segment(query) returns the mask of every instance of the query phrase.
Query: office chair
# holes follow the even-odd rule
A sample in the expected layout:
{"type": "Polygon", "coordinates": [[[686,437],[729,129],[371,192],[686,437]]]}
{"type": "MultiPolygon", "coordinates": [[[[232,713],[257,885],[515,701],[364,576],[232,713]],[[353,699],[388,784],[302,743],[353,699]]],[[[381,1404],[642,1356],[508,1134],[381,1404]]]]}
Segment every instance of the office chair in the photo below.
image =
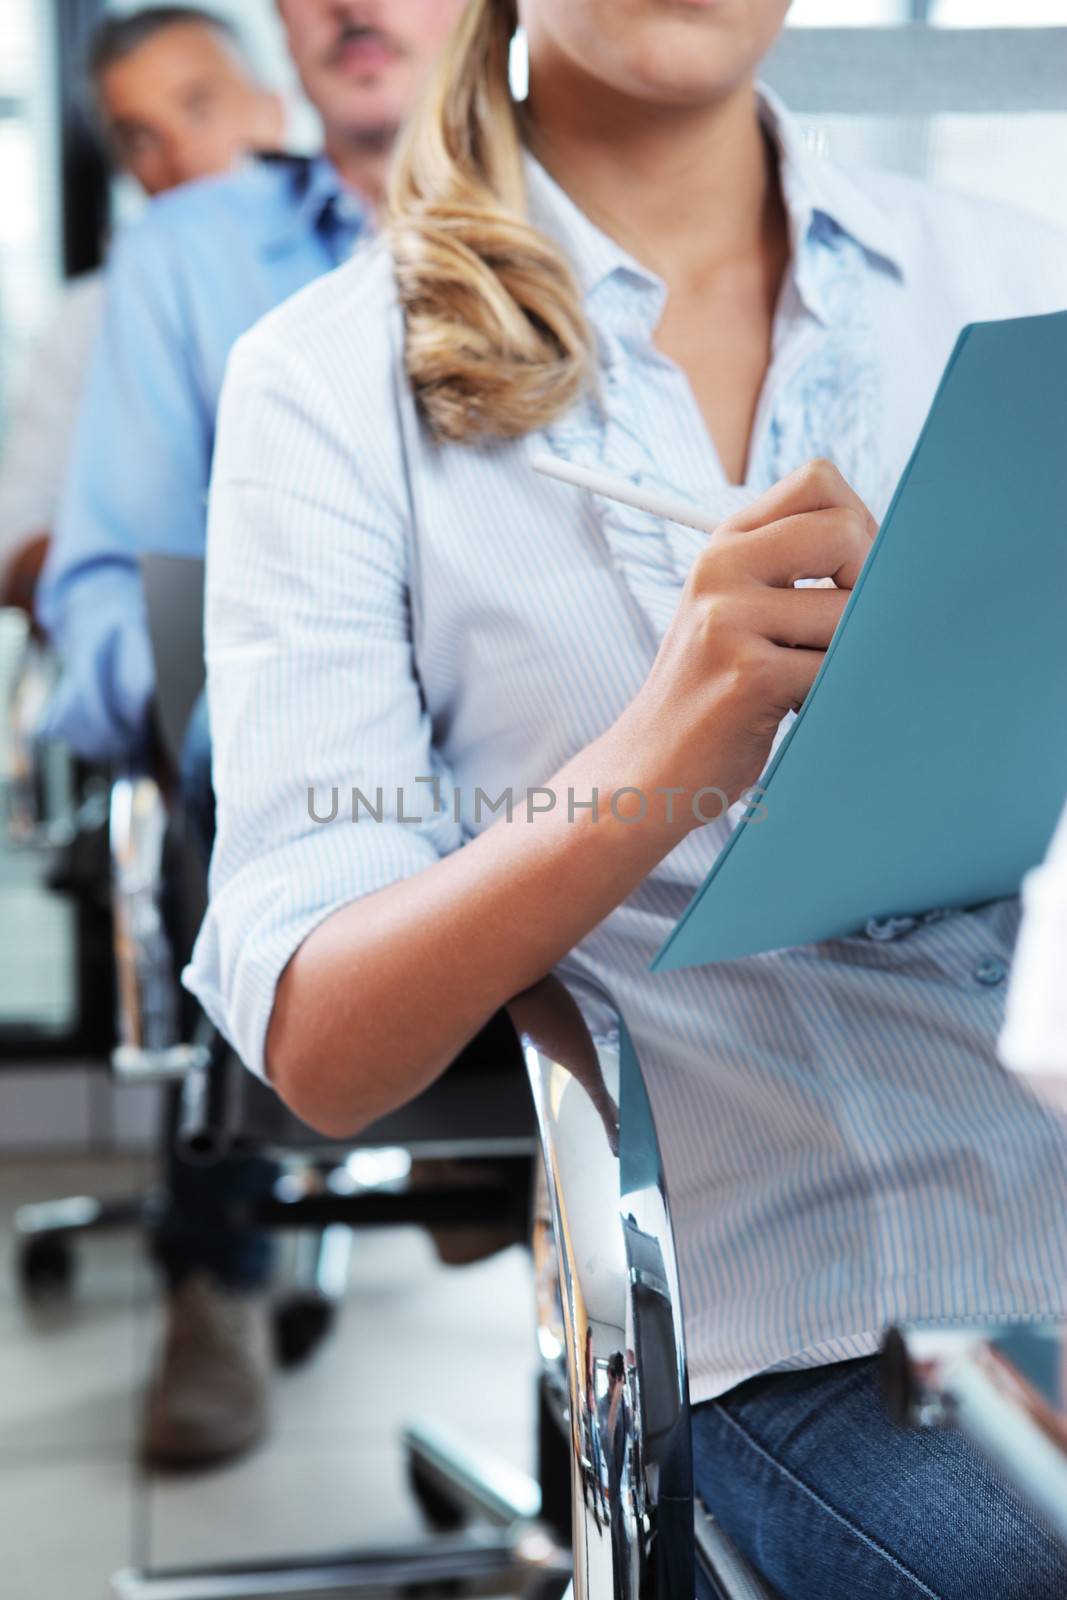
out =
{"type": "MultiPolygon", "coordinates": [[[[667,1193],[652,1115],[640,1068],[623,1026],[605,996],[571,993],[558,978],[547,978],[511,1003],[495,1034],[503,1052],[518,1041],[537,1121],[541,1158],[532,1222],[538,1340],[541,1356],[539,1482],[476,1452],[432,1422],[409,1426],[404,1438],[419,1493],[441,1522],[461,1525],[414,1549],[365,1551],[239,1568],[120,1572],[113,1581],[118,1600],[220,1600],[224,1597],[293,1596],[401,1588],[409,1593],[503,1593],[558,1597],[569,1574],[574,1600],[693,1599],[697,1563],[714,1600],[773,1600],[772,1594],[693,1497],[689,1404],[678,1273],[667,1193]]],[[[277,1102],[261,1105],[252,1130],[258,1138],[290,1116],[277,1102]]],[[[390,1139],[400,1138],[402,1112],[384,1122],[390,1139]]]]}
{"type": "MultiPolygon", "coordinates": [[[[176,1136],[203,1159],[228,1148],[260,1149],[308,1158],[249,1214],[250,1225],[310,1228],[325,1242],[342,1225],[431,1222],[436,1229],[494,1221],[521,1237],[533,1236],[544,1369],[540,1385],[537,1480],[476,1451],[435,1423],[414,1422],[404,1434],[412,1485],[438,1531],[416,1549],[380,1550],[212,1570],[124,1571],[114,1578],[120,1600],[211,1600],[215,1596],[298,1595],[382,1588],[559,1594],[575,1560],[574,1595],[583,1600],[619,1593],[692,1600],[694,1548],[688,1400],[674,1248],[654,1126],[635,1058],[607,1001],[598,1001],[595,1034],[562,984],[548,979],[495,1019],[432,1089],[361,1136],[359,1148],[403,1148],[427,1163],[446,1158],[440,1183],[367,1190],[347,1181],[352,1150],[326,1145],[206,1031],[188,1043],[175,1033],[175,1006],[163,980],[172,968],[159,896],[167,830],[163,791],[142,775],[115,784],[112,807],[121,1038],[115,1068],[128,1079],[160,1074],[182,1085],[176,1136]],[[613,1450],[606,1449],[601,1391],[609,1368],[621,1398],[613,1413],[613,1450]],[[452,1182],[455,1161],[475,1162],[476,1182],[452,1182]],[[540,1142],[541,1179],[533,1196],[531,1156],[540,1142]]],[[[152,556],[142,564],[147,608],[161,686],[157,709],[161,747],[173,762],[201,681],[201,564],[152,556]]],[[[767,1594],[711,1521],[701,1517],[701,1550],[720,1600],[764,1600],[767,1594]]]]}
{"type": "MultiPolygon", "coordinates": [[[[343,1164],[348,1151],[323,1152],[321,1139],[282,1112],[274,1096],[244,1072],[177,982],[176,974],[192,945],[207,897],[203,865],[184,829],[175,781],[186,724],[203,682],[202,609],[202,562],[152,555],[143,561],[143,586],[158,680],[154,704],[155,767],[118,774],[111,783],[108,817],[118,1044],[111,1051],[111,1069],[119,1083],[165,1085],[170,1095],[169,1131],[188,1160],[204,1162],[267,1145],[289,1153],[287,1181],[245,1217],[249,1226],[299,1230],[294,1286],[273,1307],[276,1348],[284,1366],[302,1360],[326,1331],[347,1280],[350,1226],[382,1221],[424,1221],[438,1211],[441,1227],[475,1227],[487,1216],[498,1216],[517,1239],[525,1233],[534,1120],[520,1078],[509,1084],[495,1071],[500,1039],[491,1029],[463,1053],[446,1094],[433,1092],[401,1121],[390,1119],[368,1141],[373,1146],[402,1144],[420,1159],[421,1187],[400,1195],[391,1184],[374,1193],[326,1170],[343,1164]],[[436,1178],[446,1159],[466,1161],[463,1185],[436,1178]]],[[[151,1190],[110,1200],[76,1196],[20,1208],[16,1216],[21,1281],[29,1293],[54,1291],[70,1284],[77,1238],[106,1230],[151,1227],[162,1210],[162,1195],[151,1190]]]]}

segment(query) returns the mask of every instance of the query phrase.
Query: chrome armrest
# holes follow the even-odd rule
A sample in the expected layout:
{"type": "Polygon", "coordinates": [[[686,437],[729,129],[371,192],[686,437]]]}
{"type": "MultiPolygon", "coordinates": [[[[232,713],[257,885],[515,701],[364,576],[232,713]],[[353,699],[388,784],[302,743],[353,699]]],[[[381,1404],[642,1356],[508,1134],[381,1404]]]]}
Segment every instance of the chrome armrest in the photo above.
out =
{"type": "Polygon", "coordinates": [[[45,652],[32,636],[26,615],[12,607],[0,609],[0,717],[3,725],[2,744],[6,746],[6,760],[0,761],[0,786],[3,790],[3,821],[8,844],[17,849],[41,841],[48,817],[42,813],[45,753],[37,742],[36,733],[54,678],[45,652]]]}
{"type": "Polygon", "coordinates": [[[898,1421],[924,1426],[955,1425],[968,1435],[1067,1543],[1067,1322],[1052,1319],[1033,1322],[944,1327],[913,1325],[890,1331],[881,1357],[887,1402],[898,1421]]]}
{"type": "Polygon", "coordinates": [[[168,822],[167,806],[158,784],[149,776],[118,777],[111,788],[109,826],[114,948],[117,988],[117,1029],[119,1041],[111,1056],[113,1070],[123,1081],[159,1081],[183,1079],[206,1070],[210,1056],[206,1042],[183,1043],[179,1030],[179,1000],[172,949],[162,912],[164,847],[168,822]]]}
{"type": "Polygon", "coordinates": [[[609,1600],[615,1596],[692,1600],[694,1592],[694,1521],[690,1415],[677,1263],[659,1146],[645,1087],[625,1026],[607,1002],[589,994],[579,1001],[554,977],[519,996],[508,1008],[521,1040],[536,1109],[544,1161],[545,1191],[534,1238],[540,1351],[571,1447],[575,1600],[609,1600]]]}

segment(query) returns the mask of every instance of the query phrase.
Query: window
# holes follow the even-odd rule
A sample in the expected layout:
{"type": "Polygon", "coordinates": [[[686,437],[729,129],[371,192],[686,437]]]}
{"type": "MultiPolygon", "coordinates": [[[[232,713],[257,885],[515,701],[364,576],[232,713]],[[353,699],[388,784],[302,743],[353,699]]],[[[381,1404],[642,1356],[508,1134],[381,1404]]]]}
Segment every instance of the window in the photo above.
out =
{"type": "MultiPolygon", "coordinates": [[[[790,21],[813,27],[852,24],[929,23],[933,28],[975,30],[974,40],[960,60],[986,65],[981,29],[994,27],[1019,30],[1015,43],[995,58],[989,103],[1006,88],[1005,104],[1034,105],[1035,109],[922,115],[895,112],[887,101],[866,114],[821,114],[805,118],[813,144],[843,164],[885,166],[1028,210],[1067,227],[1067,112],[1047,109],[1058,101],[1054,95],[1043,102],[1033,72],[1035,50],[1041,60],[1067,61],[1067,44],[1027,38],[1026,29],[1064,29],[1059,38],[1067,41],[1067,0],[895,0],[796,0],[790,21]]],[[[878,52],[868,49],[857,28],[854,64],[849,51],[835,44],[832,68],[855,82],[857,73],[878,73],[878,52]]],[[[901,56],[911,49],[911,42],[900,39],[901,51],[885,50],[886,57],[897,56],[889,75],[902,73],[901,56]]],[[[952,73],[943,60],[933,71],[952,73]]],[[[916,73],[921,84],[929,70],[916,73]]]]}
{"type": "Polygon", "coordinates": [[[57,106],[52,81],[53,45],[50,8],[34,0],[4,0],[3,48],[0,52],[0,193],[5,197],[0,216],[0,436],[7,404],[27,349],[46,316],[61,278],[58,173],[56,137],[57,106]]]}
{"type": "Polygon", "coordinates": [[[787,19],[791,25],[838,26],[861,26],[894,24],[910,20],[914,14],[912,0],[794,0],[787,19]]]}
{"type": "Polygon", "coordinates": [[[986,27],[1060,26],[1067,25],[1067,0],[930,0],[929,20],[937,26],[986,27]]]}

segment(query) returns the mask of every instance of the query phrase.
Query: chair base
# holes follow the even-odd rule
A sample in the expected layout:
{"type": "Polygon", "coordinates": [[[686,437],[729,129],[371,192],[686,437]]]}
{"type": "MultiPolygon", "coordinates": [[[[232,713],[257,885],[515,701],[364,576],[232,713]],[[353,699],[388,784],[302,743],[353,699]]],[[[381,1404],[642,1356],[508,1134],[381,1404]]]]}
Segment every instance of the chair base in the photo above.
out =
{"type": "MultiPolygon", "coordinates": [[[[302,1600],[306,1597],[400,1592],[404,1594],[497,1595],[502,1592],[530,1593],[531,1578],[541,1586],[547,1581],[540,1564],[523,1558],[521,1537],[506,1533],[441,1535],[418,1547],[390,1549],[242,1568],[238,1566],[215,1569],[123,1570],[112,1579],[115,1600],[302,1600]]],[[[565,1578],[562,1574],[555,1594],[561,1592],[565,1578]]]]}
{"type": "Polygon", "coordinates": [[[703,1576],[705,1587],[715,1600],[774,1600],[774,1593],[752,1568],[701,1502],[697,1500],[695,1507],[695,1536],[697,1569],[703,1576]]]}
{"type": "MultiPolygon", "coordinates": [[[[16,1213],[14,1227],[17,1242],[16,1267],[20,1291],[30,1301],[65,1296],[73,1285],[77,1263],[76,1245],[81,1236],[127,1229],[149,1234],[164,1212],[166,1198],[160,1190],[104,1200],[86,1194],[22,1206],[16,1213]]],[[[317,1223],[296,1235],[295,1268],[273,1308],[275,1353],[280,1364],[289,1369],[304,1362],[329,1331],[346,1289],[354,1236],[348,1226],[317,1223]]]]}
{"type": "Polygon", "coordinates": [[[161,1196],[154,1191],[104,1200],[88,1195],[74,1196],[21,1206],[15,1213],[14,1230],[17,1242],[17,1267],[20,1289],[30,1297],[66,1290],[73,1278],[75,1266],[74,1244],[80,1236],[126,1229],[148,1230],[159,1216],[162,1204],[161,1196]]]}
{"type": "Polygon", "coordinates": [[[308,1600],[312,1597],[362,1593],[461,1596],[521,1594],[531,1600],[560,1600],[571,1578],[570,1554],[536,1519],[540,1497],[535,1481],[488,1452],[475,1449],[439,1425],[418,1424],[408,1429],[404,1436],[411,1469],[459,1519],[475,1516],[479,1521],[456,1532],[435,1534],[417,1545],[245,1564],[234,1563],[215,1568],[125,1569],[115,1574],[111,1583],[116,1600],[308,1600]]]}

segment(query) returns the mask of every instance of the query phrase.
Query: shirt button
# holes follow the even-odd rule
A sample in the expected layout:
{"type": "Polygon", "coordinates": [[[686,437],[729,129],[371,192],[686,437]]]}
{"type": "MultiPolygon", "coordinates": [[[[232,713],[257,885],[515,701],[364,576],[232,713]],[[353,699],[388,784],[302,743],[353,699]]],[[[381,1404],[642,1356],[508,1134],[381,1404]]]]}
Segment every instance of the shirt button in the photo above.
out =
{"type": "Polygon", "coordinates": [[[917,919],[913,916],[891,916],[884,918],[872,918],[867,921],[865,929],[868,938],[881,942],[894,940],[913,930],[917,925],[917,919]]]}
{"type": "Polygon", "coordinates": [[[979,963],[974,970],[974,976],[977,982],[988,987],[993,987],[1003,982],[1007,975],[1007,968],[1004,962],[996,958],[987,958],[979,963]]]}

